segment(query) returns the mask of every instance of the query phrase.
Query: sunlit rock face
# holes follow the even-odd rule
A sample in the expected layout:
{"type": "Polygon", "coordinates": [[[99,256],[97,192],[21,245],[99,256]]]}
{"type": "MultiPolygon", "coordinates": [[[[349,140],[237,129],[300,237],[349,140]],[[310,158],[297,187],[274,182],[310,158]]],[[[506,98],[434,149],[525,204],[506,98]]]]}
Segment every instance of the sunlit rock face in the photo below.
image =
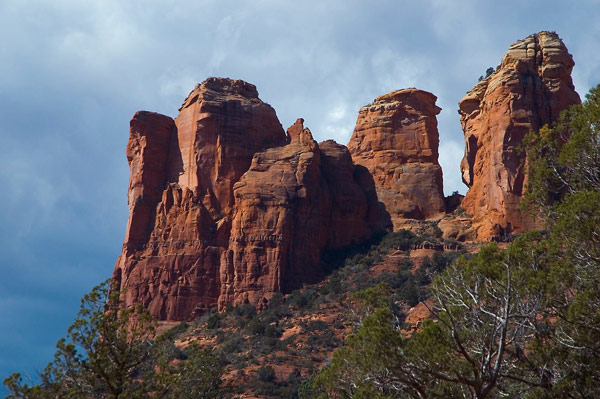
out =
{"type": "Polygon", "coordinates": [[[520,232],[535,227],[535,223],[518,209],[526,184],[526,173],[525,156],[520,147],[526,134],[556,120],[562,110],[580,102],[579,95],[575,92],[571,77],[574,60],[556,33],[542,32],[530,36],[511,45],[494,73],[480,81],[459,103],[459,112],[465,140],[465,154],[461,164],[462,179],[469,189],[462,203],[464,210],[472,216],[478,239],[486,240],[515,232],[520,232]]]}
{"type": "Polygon", "coordinates": [[[435,105],[437,97],[426,91],[415,89],[405,89],[392,92],[376,98],[373,103],[360,109],[356,125],[348,146],[354,162],[365,167],[372,175],[379,200],[384,203],[396,230],[403,227],[408,219],[433,219],[441,217],[445,210],[443,190],[442,171],[438,161],[438,152],[439,138],[436,115],[442,110],[435,105]]]}
{"type": "Polygon", "coordinates": [[[316,143],[300,120],[285,133],[272,107],[260,100],[255,86],[239,80],[211,78],[194,88],[183,104],[176,119],[142,110],[131,119],[127,156],[131,169],[128,198],[130,214],[122,253],[117,261],[113,276],[119,283],[126,306],[141,303],[159,320],[187,320],[212,307],[248,302],[263,306],[275,292],[287,292],[305,282],[314,282],[323,276],[321,261],[323,253],[363,241],[390,227],[389,216],[377,201],[372,180],[363,168],[354,165],[346,148],[333,142],[316,143]]]}

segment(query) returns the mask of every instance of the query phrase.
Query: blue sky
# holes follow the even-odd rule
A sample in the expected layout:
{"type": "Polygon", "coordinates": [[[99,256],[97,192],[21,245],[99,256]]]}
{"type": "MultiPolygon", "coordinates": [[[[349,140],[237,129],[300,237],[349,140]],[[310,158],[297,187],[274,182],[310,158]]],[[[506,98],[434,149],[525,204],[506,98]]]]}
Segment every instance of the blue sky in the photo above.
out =
{"type": "Polygon", "coordinates": [[[574,83],[581,96],[600,81],[600,0],[556,1],[458,1],[342,0],[290,2],[278,1],[160,1],[0,0],[0,8],[0,180],[0,378],[18,370],[33,375],[51,359],[56,341],[65,334],[77,311],[81,296],[110,275],[122,244],[127,216],[126,193],[129,173],[125,155],[129,119],[140,108],[173,116],[193,85],[212,75],[243,79],[256,85],[262,99],[274,107],[285,129],[301,116],[318,140],[333,139],[346,145],[356,120],[358,108],[382,94],[399,88],[416,87],[433,92],[443,110],[439,116],[440,154],[446,193],[466,191],[460,180],[459,163],[464,148],[456,104],[490,65],[495,67],[510,44],[540,30],[557,30],[575,59],[574,83]]]}

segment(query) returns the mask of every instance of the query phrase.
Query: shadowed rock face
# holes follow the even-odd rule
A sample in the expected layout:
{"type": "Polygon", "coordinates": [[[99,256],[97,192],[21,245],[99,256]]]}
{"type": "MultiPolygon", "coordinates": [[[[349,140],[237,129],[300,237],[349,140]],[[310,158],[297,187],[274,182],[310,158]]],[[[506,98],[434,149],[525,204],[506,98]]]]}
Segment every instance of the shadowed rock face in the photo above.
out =
{"type": "Polygon", "coordinates": [[[220,308],[229,303],[242,303],[247,301],[261,305],[261,301],[276,292],[287,292],[300,287],[303,282],[313,283],[318,281],[324,276],[320,261],[323,251],[337,249],[366,240],[376,231],[381,231],[390,225],[385,223],[385,214],[374,218],[379,225],[369,223],[369,210],[377,204],[369,203],[366,191],[355,179],[352,161],[347,148],[332,141],[316,144],[310,131],[304,127],[301,118],[288,131],[290,143],[284,146],[272,148],[255,154],[250,168],[234,186],[235,202],[230,244],[221,265],[221,280],[223,289],[219,301],[220,308]]]}
{"type": "Polygon", "coordinates": [[[459,103],[459,113],[465,137],[465,154],[461,164],[462,177],[469,190],[461,205],[467,213],[472,215],[479,239],[484,240],[513,232],[519,232],[534,227],[534,223],[518,210],[518,206],[526,184],[525,155],[518,150],[524,136],[531,131],[536,131],[545,124],[551,124],[565,108],[581,102],[579,96],[575,91],[570,74],[574,65],[572,57],[556,33],[542,32],[512,44],[495,72],[478,83],[459,103]]]}
{"type": "Polygon", "coordinates": [[[444,203],[442,171],[438,161],[438,152],[439,138],[436,115],[441,111],[435,104],[437,97],[425,91],[414,89],[406,89],[392,92],[376,98],[374,102],[360,109],[355,129],[348,146],[354,162],[365,167],[373,177],[378,197],[385,205],[391,216],[395,229],[402,228],[406,219],[428,219],[440,217],[444,214],[444,203]]]}
{"type": "Polygon", "coordinates": [[[128,197],[130,214],[122,253],[117,261],[113,276],[120,284],[126,304],[142,303],[159,320],[186,320],[209,308],[248,301],[262,306],[275,292],[287,292],[306,282],[314,282],[323,275],[320,262],[323,251],[336,250],[367,239],[390,226],[389,217],[377,202],[372,181],[354,165],[346,148],[333,142],[317,144],[300,120],[285,133],[272,108],[260,100],[255,86],[239,80],[211,78],[196,87],[184,102],[176,119],[143,111],[135,114],[131,122],[127,156],[131,171],[128,197]]]}

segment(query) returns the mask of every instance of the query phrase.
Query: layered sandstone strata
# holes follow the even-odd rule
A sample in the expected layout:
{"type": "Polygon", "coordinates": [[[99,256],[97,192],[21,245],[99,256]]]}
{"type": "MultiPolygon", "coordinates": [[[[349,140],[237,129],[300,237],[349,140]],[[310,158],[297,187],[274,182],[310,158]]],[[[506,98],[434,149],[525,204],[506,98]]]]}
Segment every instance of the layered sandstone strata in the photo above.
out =
{"type": "Polygon", "coordinates": [[[534,222],[519,210],[519,204],[526,185],[526,173],[525,156],[520,147],[526,134],[554,121],[564,109],[581,101],[574,88],[570,74],[574,65],[572,57],[556,33],[542,32],[512,44],[495,72],[478,83],[459,103],[459,112],[465,140],[465,154],[461,164],[462,179],[469,189],[462,203],[463,210],[472,215],[478,238],[484,240],[526,230],[535,227],[534,222]]]}
{"type": "Polygon", "coordinates": [[[131,170],[129,196],[130,215],[122,253],[115,267],[114,278],[120,282],[126,304],[141,303],[149,309],[154,316],[162,320],[180,320],[189,318],[195,311],[215,307],[221,290],[219,267],[223,250],[228,245],[234,199],[233,186],[250,166],[254,153],[267,147],[285,145],[287,137],[272,108],[260,100],[255,86],[238,80],[212,78],[196,86],[184,102],[176,119],[148,112],[137,112],[131,122],[127,155],[131,170]]]}
{"type": "Polygon", "coordinates": [[[310,131],[303,126],[303,120],[299,119],[288,131],[290,144],[269,149],[255,154],[250,168],[234,186],[235,205],[229,248],[221,265],[221,276],[222,290],[219,304],[251,302],[260,304],[271,294],[277,292],[289,292],[305,282],[314,283],[324,277],[321,258],[324,251],[339,249],[366,240],[376,231],[381,231],[390,225],[382,214],[370,219],[371,214],[378,211],[377,204],[367,198],[367,194],[373,187],[363,187],[354,175],[355,169],[348,151],[345,147],[332,141],[317,144],[310,131]],[[380,225],[369,224],[372,219],[380,225]]]}
{"type": "Polygon", "coordinates": [[[196,87],[184,102],[176,119],[150,112],[139,112],[132,118],[127,153],[131,171],[128,197],[130,214],[122,252],[115,266],[113,277],[118,281],[127,305],[141,303],[159,320],[185,320],[212,307],[235,303],[249,302],[261,305],[275,292],[285,292],[322,276],[321,257],[324,251],[333,250],[367,239],[375,232],[384,230],[389,226],[375,197],[372,183],[361,168],[354,166],[345,147],[329,142],[318,145],[299,120],[286,134],[269,104],[260,101],[255,86],[239,80],[211,78],[196,87]]]}
{"type": "Polygon", "coordinates": [[[443,190],[442,171],[438,161],[438,152],[439,138],[436,115],[442,110],[435,105],[437,97],[428,92],[416,89],[405,89],[392,92],[376,98],[373,103],[360,109],[356,125],[348,146],[354,162],[367,168],[374,180],[378,198],[384,204],[392,219],[395,229],[403,227],[407,219],[429,219],[441,217],[445,211],[443,190]]]}

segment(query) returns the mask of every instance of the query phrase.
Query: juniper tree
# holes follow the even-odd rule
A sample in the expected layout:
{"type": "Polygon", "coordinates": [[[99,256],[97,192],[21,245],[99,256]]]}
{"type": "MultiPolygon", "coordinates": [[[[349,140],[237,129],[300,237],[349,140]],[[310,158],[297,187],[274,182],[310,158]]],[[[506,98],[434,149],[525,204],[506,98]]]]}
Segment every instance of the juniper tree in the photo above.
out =
{"type": "Polygon", "coordinates": [[[221,398],[223,394],[221,376],[223,371],[217,357],[209,350],[203,350],[193,345],[187,350],[188,356],[186,361],[173,362],[173,357],[165,347],[173,344],[166,339],[156,338],[156,323],[148,312],[140,306],[126,307],[120,302],[118,290],[110,288],[110,279],[94,288],[82,298],[79,312],[73,324],[68,328],[67,337],[59,340],[54,358],[40,375],[40,384],[25,384],[21,375],[17,372],[3,380],[10,393],[6,399],[78,399],[82,398],[103,399],[131,399],[157,397],[198,398],[221,398]]]}

